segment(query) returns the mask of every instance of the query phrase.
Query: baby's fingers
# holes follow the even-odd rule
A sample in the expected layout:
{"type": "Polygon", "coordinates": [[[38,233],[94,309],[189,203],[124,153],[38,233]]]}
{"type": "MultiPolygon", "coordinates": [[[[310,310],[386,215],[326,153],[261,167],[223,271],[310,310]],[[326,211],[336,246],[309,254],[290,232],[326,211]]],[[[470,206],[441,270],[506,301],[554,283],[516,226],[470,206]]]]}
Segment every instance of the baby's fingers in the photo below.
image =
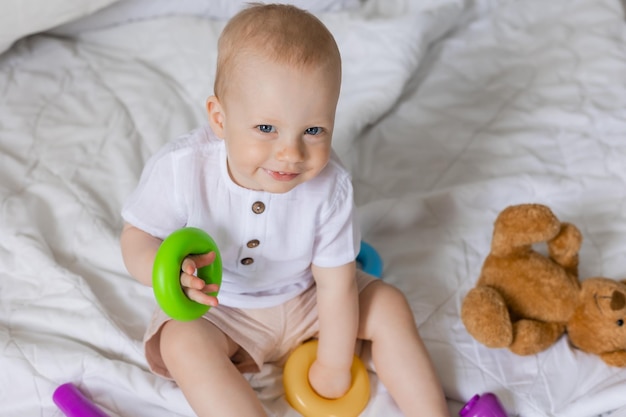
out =
{"type": "Polygon", "coordinates": [[[204,280],[195,275],[197,268],[201,268],[213,262],[216,256],[214,252],[210,252],[202,255],[193,255],[184,259],[181,268],[180,282],[183,289],[188,298],[199,303],[211,306],[216,306],[218,302],[216,297],[209,294],[219,291],[219,286],[216,284],[206,284],[204,280]]]}
{"type": "Polygon", "coordinates": [[[193,257],[189,256],[183,260],[181,267],[182,272],[191,276],[191,275],[195,274],[196,270],[198,267],[193,257]]]}
{"type": "Polygon", "coordinates": [[[192,255],[188,257],[195,262],[196,268],[201,268],[209,265],[213,263],[216,258],[216,253],[214,252],[209,252],[204,254],[198,255],[192,255]]]}
{"type": "Polygon", "coordinates": [[[217,306],[218,302],[217,298],[213,296],[202,291],[197,290],[192,288],[185,288],[184,291],[188,298],[196,302],[213,307],[217,306]]]}
{"type": "Polygon", "coordinates": [[[195,269],[191,274],[186,272],[181,273],[180,282],[183,288],[195,289],[201,291],[203,291],[206,285],[204,281],[200,278],[194,275],[195,269]]]}
{"type": "Polygon", "coordinates": [[[209,265],[214,262],[216,255],[215,251],[203,254],[187,256],[183,261],[181,267],[182,274],[181,275],[181,283],[183,286],[200,290],[204,292],[210,292],[217,291],[216,287],[212,287],[207,289],[203,288],[205,284],[203,280],[197,277],[196,273],[198,269],[209,265]]]}
{"type": "Polygon", "coordinates": [[[217,284],[205,284],[203,289],[200,290],[204,293],[209,293],[218,292],[219,290],[219,285],[217,284]]]}

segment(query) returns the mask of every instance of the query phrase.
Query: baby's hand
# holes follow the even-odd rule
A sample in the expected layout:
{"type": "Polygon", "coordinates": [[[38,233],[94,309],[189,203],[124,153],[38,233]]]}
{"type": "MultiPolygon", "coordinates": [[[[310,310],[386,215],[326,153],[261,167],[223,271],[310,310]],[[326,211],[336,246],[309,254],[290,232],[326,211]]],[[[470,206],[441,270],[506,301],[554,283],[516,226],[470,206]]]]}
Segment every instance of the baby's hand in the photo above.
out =
{"type": "Polygon", "coordinates": [[[184,292],[188,298],[199,303],[214,307],[218,305],[218,299],[207,293],[217,292],[219,288],[217,284],[207,284],[200,278],[194,275],[197,269],[209,265],[215,260],[216,256],[215,251],[200,255],[191,255],[186,257],[183,261],[181,268],[180,282],[184,292]]]}
{"type": "Polygon", "coordinates": [[[335,369],[325,366],[316,360],[309,370],[309,382],[317,394],[325,398],[331,399],[335,399],[340,397],[347,393],[351,385],[351,374],[350,369],[335,369]]]}

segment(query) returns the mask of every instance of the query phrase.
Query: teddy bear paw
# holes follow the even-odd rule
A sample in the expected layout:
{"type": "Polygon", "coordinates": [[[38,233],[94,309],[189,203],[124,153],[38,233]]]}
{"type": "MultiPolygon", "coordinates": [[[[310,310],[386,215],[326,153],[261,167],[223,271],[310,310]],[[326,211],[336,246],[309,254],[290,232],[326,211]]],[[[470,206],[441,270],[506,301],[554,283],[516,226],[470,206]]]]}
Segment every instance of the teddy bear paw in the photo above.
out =
{"type": "Polygon", "coordinates": [[[477,287],[469,291],[463,302],[461,310],[461,317],[464,324],[469,333],[478,341],[488,347],[493,348],[501,348],[508,347],[511,343],[513,339],[513,329],[508,310],[504,300],[500,293],[490,287],[485,286],[481,287],[477,287]]]}
{"type": "Polygon", "coordinates": [[[600,355],[602,359],[606,364],[617,367],[626,367],[626,351],[621,350],[623,351],[619,351],[604,353],[600,355]]]}
{"type": "Polygon", "coordinates": [[[544,350],[553,345],[564,332],[566,327],[562,324],[556,323],[549,323],[526,319],[517,321],[513,325],[514,340],[509,348],[514,354],[525,356],[535,354],[544,350]]]}
{"type": "Polygon", "coordinates": [[[582,242],[582,235],[578,228],[572,224],[568,223],[562,223],[561,228],[558,234],[548,242],[548,248],[550,257],[556,262],[567,269],[575,271],[578,265],[578,255],[582,242]]]}

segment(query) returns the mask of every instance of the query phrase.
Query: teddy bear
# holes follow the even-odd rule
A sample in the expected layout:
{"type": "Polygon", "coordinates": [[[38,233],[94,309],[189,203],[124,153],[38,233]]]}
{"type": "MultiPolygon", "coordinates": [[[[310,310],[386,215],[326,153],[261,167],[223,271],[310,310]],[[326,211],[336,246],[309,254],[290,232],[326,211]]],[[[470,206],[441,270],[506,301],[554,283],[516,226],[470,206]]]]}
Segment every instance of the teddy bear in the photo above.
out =
{"type": "Polygon", "coordinates": [[[486,257],[476,284],[462,300],[461,318],[468,332],[479,342],[490,348],[507,348],[517,355],[532,355],[547,349],[566,333],[572,346],[586,352],[597,355],[607,364],[626,368],[626,282],[600,277],[588,278],[580,281],[578,277],[578,255],[582,242],[582,236],[578,228],[570,223],[559,221],[548,206],[537,204],[520,204],[505,208],[495,220],[490,253],[486,257]],[[539,246],[545,242],[543,252],[539,246]]]}

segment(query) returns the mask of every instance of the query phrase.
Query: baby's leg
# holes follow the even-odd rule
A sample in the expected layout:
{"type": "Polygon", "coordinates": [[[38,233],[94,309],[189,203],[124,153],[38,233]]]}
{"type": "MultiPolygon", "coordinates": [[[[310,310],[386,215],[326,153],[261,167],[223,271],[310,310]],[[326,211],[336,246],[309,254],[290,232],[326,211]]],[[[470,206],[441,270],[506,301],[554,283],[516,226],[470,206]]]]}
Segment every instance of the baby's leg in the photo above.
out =
{"type": "Polygon", "coordinates": [[[360,315],[359,338],[372,341],[372,356],[377,374],[400,408],[405,416],[448,417],[449,413],[440,383],[427,351],[418,333],[412,312],[403,294],[397,289],[381,281],[376,281],[367,286],[360,294],[360,315]]]}
{"type": "Polygon", "coordinates": [[[200,319],[189,322],[168,321],[162,329],[160,345],[163,360],[169,371],[183,392],[198,417],[267,417],[255,393],[229,358],[236,352],[237,346],[234,342],[210,322],[200,319]]]}

